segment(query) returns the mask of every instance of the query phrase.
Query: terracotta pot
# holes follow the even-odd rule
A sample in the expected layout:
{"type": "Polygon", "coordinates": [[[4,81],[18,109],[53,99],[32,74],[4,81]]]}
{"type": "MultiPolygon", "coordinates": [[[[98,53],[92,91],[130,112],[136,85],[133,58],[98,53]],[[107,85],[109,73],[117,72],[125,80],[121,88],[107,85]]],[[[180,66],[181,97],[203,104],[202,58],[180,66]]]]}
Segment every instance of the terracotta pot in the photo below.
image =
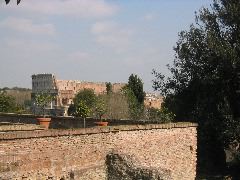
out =
{"type": "Polygon", "coordinates": [[[107,126],[108,124],[108,122],[95,122],[96,125],[101,126],[107,126]]]}
{"type": "Polygon", "coordinates": [[[44,126],[47,130],[49,127],[49,123],[50,125],[51,118],[46,118],[42,117],[44,118],[37,118],[37,119],[39,123],[39,125],[40,125],[44,126]]]}

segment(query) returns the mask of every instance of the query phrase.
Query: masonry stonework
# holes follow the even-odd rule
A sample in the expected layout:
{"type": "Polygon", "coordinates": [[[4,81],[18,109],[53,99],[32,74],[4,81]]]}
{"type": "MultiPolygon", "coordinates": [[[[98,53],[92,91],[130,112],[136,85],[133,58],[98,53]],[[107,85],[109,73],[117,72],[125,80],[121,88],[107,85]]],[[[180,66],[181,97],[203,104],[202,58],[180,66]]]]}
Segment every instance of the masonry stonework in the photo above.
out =
{"type": "Polygon", "coordinates": [[[69,130],[51,130],[41,131],[4,133],[0,134],[0,175],[1,179],[79,179],[91,179],[95,180],[110,179],[110,177],[116,177],[121,180],[124,177],[135,177],[139,171],[150,177],[157,177],[162,176],[161,179],[168,179],[185,180],[195,179],[196,175],[196,161],[197,137],[196,124],[190,123],[171,123],[169,124],[133,125],[129,126],[115,126],[103,128],[93,128],[69,130]],[[112,154],[125,161],[111,161],[114,168],[110,171],[108,161],[112,154]],[[127,173],[125,165],[131,163],[131,167],[127,173]]]}

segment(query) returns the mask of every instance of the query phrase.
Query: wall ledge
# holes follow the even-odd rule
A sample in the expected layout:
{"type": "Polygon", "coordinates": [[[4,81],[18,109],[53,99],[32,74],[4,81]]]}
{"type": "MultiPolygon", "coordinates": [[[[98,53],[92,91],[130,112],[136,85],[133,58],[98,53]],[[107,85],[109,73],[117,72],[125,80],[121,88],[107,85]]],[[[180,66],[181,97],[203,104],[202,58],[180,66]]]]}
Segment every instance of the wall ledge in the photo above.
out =
{"type": "Polygon", "coordinates": [[[60,130],[53,129],[47,130],[38,131],[24,132],[13,132],[1,133],[0,136],[0,141],[10,140],[19,139],[40,138],[47,137],[71,136],[82,135],[106,133],[116,133],[122,131],[138,131],[142,130],[163,129],[184,128],[194,127],[198,127],[197,123],[185,122],[180,122],[178,123],[157,124],[136,125],[125,125],[115,126],[99,127],[74,129],[60,130]]]}

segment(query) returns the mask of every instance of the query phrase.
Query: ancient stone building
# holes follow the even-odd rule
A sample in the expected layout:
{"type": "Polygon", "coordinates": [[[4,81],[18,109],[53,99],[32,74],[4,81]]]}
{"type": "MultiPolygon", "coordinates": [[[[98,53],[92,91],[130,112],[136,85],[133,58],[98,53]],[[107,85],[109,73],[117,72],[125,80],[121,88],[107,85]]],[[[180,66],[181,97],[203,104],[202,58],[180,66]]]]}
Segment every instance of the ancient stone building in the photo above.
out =
{"type": "Polygon", "coordinates": [[[144,102],[145,107],[152,108],[161,109],[161,105],[163,101],[163,97],[157,94],[153,93],[146,93],[145,99],[144,102]]]}
{"type": "MultiPolygon", "coordinates": [[[[40,110],[37,108],[34,102],[34,97],[36,93],[44,92],[49,93],[56,97],[54,101],[50,104],[48,109],[49,113],[59,115],[66,115],[66,112],[69,106],[73,101],[73,99],[77,93],[81,90],[86,89],[93,89],[96,95],[106,93],[106,83],[104,82],[89,82],[74,80],[60,80],[55,77],[55,75],[51,74],[35,74],[37,75],[32,75],[32,89],[33,109],[34,113],[39,113],[40,110]]],[[[144,101],[144,105],[147,107],[151,107],[160,109],[161,108],[161,104],[163,100],[162,97],[156,94],[152,93],[147,93],[144,101]]],[[[113,82],[112,87],[113,92],[119,92],[120,90],[127,83],[114,83],[113,82]]]]}
{"type": "MultiPolygon", "coordinates": [[[[37,75],[32,75],[32,98],[34,99],[35,94],[37,93],[44,92],[49,93],[55,96],[56,97],[55,99],[51,104],[49,108],[54,109],[55,113],[62,115],[61,113],[66,110],[73,101],[73,99],[78,91],[85,89],[93,89],[96,95],[97,94],[101,94],[106,93],[106,83],[104,82],[89,82],[74,80],[60,80],[56,79],[55,75],[51,74],[35,74],[37,75]]],[[[113,92],[121,91],[119,90],[125,85],[127,84],[123,83],[114,83],[113,82],[112,87],[113,92]]],[[[35,106],[33,100],[33,106],[36,111],[38,111],[37,110],[35,106]]]]}

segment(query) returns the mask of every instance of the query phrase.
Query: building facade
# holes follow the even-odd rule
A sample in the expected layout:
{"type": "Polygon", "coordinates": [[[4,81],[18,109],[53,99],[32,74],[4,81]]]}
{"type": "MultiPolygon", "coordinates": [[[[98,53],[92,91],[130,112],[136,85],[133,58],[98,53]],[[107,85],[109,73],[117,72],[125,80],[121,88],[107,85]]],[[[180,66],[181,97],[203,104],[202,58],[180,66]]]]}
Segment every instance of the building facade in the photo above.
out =
{"type": "Polygon", "coordinates": [[[150,108],[152,108],[161,109],[161,105],[163,101],[163,97],[155,93],[146,93],[145,100],[144,98],[144,103],[145,107],[150,108]]]}

